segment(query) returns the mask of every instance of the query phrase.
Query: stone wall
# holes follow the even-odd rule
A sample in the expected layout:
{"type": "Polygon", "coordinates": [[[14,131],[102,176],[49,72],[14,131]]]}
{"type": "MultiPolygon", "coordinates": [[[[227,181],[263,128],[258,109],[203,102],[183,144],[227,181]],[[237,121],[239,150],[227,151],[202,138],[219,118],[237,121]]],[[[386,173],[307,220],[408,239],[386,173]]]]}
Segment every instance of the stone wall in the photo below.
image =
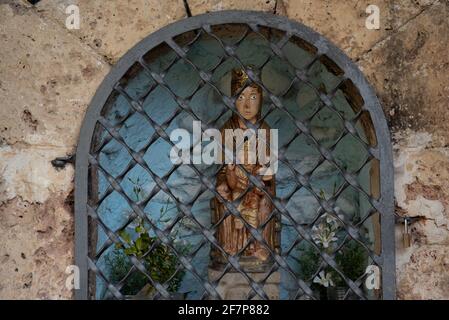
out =
{"type": "Polygon", "coordinates": [[[247,9],[269,11],[299,21],[327,37],[343,50],[357,63],[374,87],[381,100],[391,129],[394,144],[396,209],[398,214],[421,217],[412,230],[412,247],[404,248],[401,241],[401,227],[397,231],[397,282],[399,299],[449,299],[449,80],[447,73],[449,66],[449,2],[445,0],[349,0],[267,0],[226,1],[210,0],[128,0],[106,1],[72,0],[42,0],[34,6],[23,0],[0,0],[0,298],[67,299],[74,297],[65,287],[65,268],[74,261],[73,190],[74,169],[69,165],[57,171],[51,164],[51,160],[74,152],[84,113],[95,91],[113,64],[137,42],[163,26],[192,14],[231,9],[247,9]],[[81,11],[81,30],[68,30],[65,26],[65,8],[70,4],[78,4],[81,11]],[[365,29],[366,7],[372,2],[381,8],[381,30],[365,29]]]}

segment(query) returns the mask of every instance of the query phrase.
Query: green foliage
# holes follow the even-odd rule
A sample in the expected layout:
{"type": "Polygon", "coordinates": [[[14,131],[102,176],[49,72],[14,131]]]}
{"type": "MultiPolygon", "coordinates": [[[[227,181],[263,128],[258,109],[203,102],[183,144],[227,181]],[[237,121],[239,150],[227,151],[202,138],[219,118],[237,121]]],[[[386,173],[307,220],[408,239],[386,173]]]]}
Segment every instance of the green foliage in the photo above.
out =
{"type": "MultiPolygon", "coordinates": [[[[177,291],[184,275],[183,271],[177,271],[179,264],[178,258],[172,250],[166,245],[160,242],[157,237],[151,237],[142,219],[139,219],[138,223],[134,230],[136,236],[134,241],[132,236],[124,230],[118,233],[124,244],[116,244],[114,250],[106,256],[105,261],[110,273],[110,280],[115,284],[123,280],[128,274],[133,265],[129,257],[133,256],[137,258],[144,266],[151,279],[162,284],[166,284],[168,291],[173,292],[177,291]]],[[[147,293],[153,291],[149,278],[137,269],[127,277],[121,291],[125,295],[135,295],[145,287],[147,293]]],[[[171,239],[178,254],[183,255],[187,254],[191,249],[188,245],[184,245],[178,244],[176,240],[179,231],[176,229],[171,239]]],[[[129,178],[129,180],[133,185],[133,193],[136,201],[142,200],[143,184],[138,177],[135,182],[129,178]]],[[[169,222],[170,218],[166,216],[169,211],[175,207],[169,207],[169,200],[167,199],[166,205],[161,207],[159,221],[164,224],[169,222]]],[[[189,229],[184,217],[177,223],[182,227],[189,229]]]]}
{"type": "Polygon", "coordinates": [[[143,191],[143,182],[140,181],[140,177],[137,177],[136,181],[134,181],[130,178],[127,179],[133,184],[133,193],[137,201],[141,198],[143,191]]]}
{"type": "MultiPolygon", "coordinates": [[[[363,247],[354,241],[351,241],[340,251],[336,255],[335,260],[337,263],[339,270],[343,272],[344,275],[354,281],[364,274],[367,264],[368,258],[368,254],[363,247]]],[[[318,270],[320,263],[320,254],[310,246],[302,252],[298,260],[301,270],[301,274],[304,280],[309,280],[318,270]]],[[[346,284],[342,278],[330,267],[326,267],[324,270],[327,274],[329,271],[332,275],[332,278],[336,286],[346,286],[346,284]]]]}
{"type": "MultiPolygon", "coordinates": [[[[352,280],[356,280],[365,273],[365,269],[368,261],[368,254],[360,244],[353,240],[346,244],[343,248],[336,253],[335,260],[340,271],[348,278],[352,280]]],[[[331,255],[336,248],[336,244],[341,230],[341,226],[336,219],[327,213],[321,217],[321,221],[312,228],[312,240],[319,246],[321,251],[331,255]]],[[[309,280],[317,273],[320,266],[320,255],[313,246],[310,245],[301,251],[297,259],[302,273],[303,280],[309,280]]],[[[324,272],[320,277],[316,278],[316,283],[320,286],[316,289],[321,290],[321,286],[325,285],[336,286],[346,286],[345,282],[337,272],[328,265],[321,270],[324,272]],[[322,282],[323,276],[325,277],[322,282]],[[327,281],[329,279],[332,281],[327,281]]],[[[320,190],[320,197],[325,199],[325,193],[323,189],[320,190]]],[[[314,277],[312,286],[316,287],[314,277]]],[[[336,189],[336,185],[334,183],[334,193],[336,189]]]]}
{"type": "MultiPolygon", "coordinates": [[[[368,259],[368,254],[364,248],[359,244],[355,241],[350,241],[336,256],[336,261],[340,269],[345,275],[347,277],[354,281],[365,273],[366,268],[368,259]]],[[[344,284],[344,281],[339,277],[340,281],[337,281],[337,284],[344,284]]]]}
{"type": "MultiPolygon", "coordinates": [[[[306,281],[312,281],[311,286],[312,290],[322,299],[326,300],[329,299],[329,290],[335,290],[335,287],[346,287],[347,284],[335,270],[329,266],[323,268],[324,274],[328,274],[332,280],[333,284],[326,288],[320,283],[315,283],[312,278],[318,272],[321,260],[318,252],[310,246],[300,253],[301,254],[298,260],[301,270],[301,277],[306,281]]],[[[336,254],[335,259],[339,269],[348,278],[354,281],[364,274],[368,259],[368,255],[362,246],[354,241],[351,241],[340,251],[336,254]]]]}
{"type": "Polygon", "coordinates": [[[320,264],[320,257],[319,253],[310,246],[308,246],[305,250],[300,253],[299,266],[300,264],[301,274],[304,280],[311,280],[311,279],[318,269],[320,264]]]}
{"type": "MultiPolygon", "coordinates": [[[[118,283],[127,275],[133,264],[122,250],[115,249],[106,256],[105,261],[107,266],[110,271],[109,277],[110,281],[114,284],[118,283]]],[[[138,271],[132,273],[127,279],[124,285],[121,290],[121,293],[125,295],[135,295],[145,286],[148,281],[145,275],[138,271]]]]}
{"type": "MultiPolygon", "coordinates": [[[[157,243],[157,237],[151,237],[145,227],[143,222],[139,220],[139,223],[134,230],[138,237],[134,241],[129,233],[123,230],[119,234],[125,245],[118,244],[110,255],[107,256],[106,261],[111,273],[111,282],[116,283],[120,281],[126,276],[133,265],[128,256],[134,256],[142,262],[151,278],[155,281],[163,284],[168,282],[168,291],[175,292],[179,288],[184,272],[175,272],[179,266],[178,258],[169,247],[161,243],[157,243]],[[148,255],[146,253],[153,247],[152,251],[148,255]]],[[[135,295],[146,285],[150,283],[147,277],[137,270],[127,278],[126,282],[121,291],[124,295],[135,295]]],[[[186,246],[178,246],[177,250],[181,255],[190,249],[186,246]]]]}

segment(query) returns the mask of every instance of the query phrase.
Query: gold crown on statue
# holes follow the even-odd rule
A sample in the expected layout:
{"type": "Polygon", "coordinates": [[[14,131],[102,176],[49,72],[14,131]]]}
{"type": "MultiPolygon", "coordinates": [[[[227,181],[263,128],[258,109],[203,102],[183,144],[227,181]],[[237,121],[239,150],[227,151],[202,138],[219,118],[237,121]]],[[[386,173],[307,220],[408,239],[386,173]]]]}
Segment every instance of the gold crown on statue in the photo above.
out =
{"type": "MultiPolygon", "coordinates": [[[[254,87],[258,87],[258,85],[254,83],[251,83],[251,82],[248,75],[243,68],[236,68],[232,70],[231,88],[232,94],[234,94],[241,89],[247,85],[254,87]]],[[[251,66],[246,67],[251,70],[255,69],[251,66]]]]}
{"type": "Polygon", "coordinates": [[[233,82],[240,87],[243,87],[249,79],[248,75],[247,74],[243,68],[239,69],[234,69],[233,72],[232,79],[233,77],[233,82]]]}

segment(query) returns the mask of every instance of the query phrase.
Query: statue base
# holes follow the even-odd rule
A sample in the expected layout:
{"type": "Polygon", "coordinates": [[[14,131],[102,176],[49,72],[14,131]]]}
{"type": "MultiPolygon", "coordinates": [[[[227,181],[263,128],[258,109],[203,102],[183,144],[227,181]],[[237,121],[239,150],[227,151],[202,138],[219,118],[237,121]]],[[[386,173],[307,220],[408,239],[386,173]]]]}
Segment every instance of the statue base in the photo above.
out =
{"type": "MultiPolygon", "coordinates": [[[[275,261],[270,257],[268,260],[264,261],[258,259],[253,256],[241,256],[238,258],[238,262],[242,271],[248,272],[263,273],[267,273],[272,267],[275,261]]],[[[211,260],[212,262],[208,268],[219,271],[222,271],[229,262],[220,254],[214,252],[211,256],[211,260]]]]}
{"type": "MultiPolygon", "coordinates": [[[[247,300],[250,292],[256,295],[251,300],[258,300],[262,299],[259,295],[255,294],[249,283],[241,273],[234,271],[225,274],[220,280],[216,288],[222,299],[227,300],[247,300]]],[[[280,272],[273,272],[264,284],[263,289],[270,300],[278,300],[279,298],[280,272]]],[[[258,282],[264,279],[268,273],[264,272],[246,272],[247,276],[254,281],[258,282]]],[[[221,276],[222,272],[215,269],[209,268],[208,272],[209,276],[209,281],[216,281],[221,276]]]]}

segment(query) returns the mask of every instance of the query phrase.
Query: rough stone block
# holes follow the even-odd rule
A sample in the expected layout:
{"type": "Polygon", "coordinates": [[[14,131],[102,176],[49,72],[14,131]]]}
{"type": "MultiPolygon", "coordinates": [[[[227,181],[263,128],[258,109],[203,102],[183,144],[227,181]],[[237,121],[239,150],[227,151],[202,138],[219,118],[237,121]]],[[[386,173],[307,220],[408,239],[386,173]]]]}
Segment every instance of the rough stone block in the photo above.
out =
{"type": "Polygon", "coordinates": [[[153,0],[119,0],[115,1],[67,0],[46,0],[38,2],[37,7],[47,19],[54,20],[63,27],[68,16],[65,11],[68,5],[73,4],[78,5],[80,13],[80,30],[70,30],[70,33],[102,55],[109,62],[113,64],[138,42],[147,36],[168,24],[186,17],[186,12],[184,7],[183,0],[167,0],[163,1],[153,0]]]}
{"type": "Polygon", "coordinates": [[[1,132],[0,143],[25,148],[29,145],[62,148],[76,146],[80,127],[87,106],[100,83],[110,68],[95,52],[68,33],[66,29],[49,20],[45,20],[37,13],[35,8],[22,5],[20,1],[0,4],[0,75],[0,128],[1,132]]]}
{"type": "Polygon", "coordinates": [[[246,1],[230,0],[187,0],[188,4],[191,11],[192,15],[197,15],[205,13],[226,10],[250,10],[261,11],[274,12],[276,5],[277,1],[273,0],[250,0],[246,1]]]}
{"type": "Polygon", "coordinates": [[[449,1],[438,1],[421,14],[409,21],[395,33],[378,44],[359,61],[362,70],[376,90],[381,100],[391,128],[395,132],[410,129],[414,131],[427,132],[432,134],[432,147],[444,147],[449,145],[449,117],[448,113],[449,97],[449,79],[447,72],[449,65],[449,57],[447,53],[449,49],[449,1]]]}
{"type": "Polygon", "coordinates": [[[396,1],[383,0],[374,2],[369,0],[360,0],[342,1],[338,0],[322,1],[298,0],[283,0],[287,16],[292,19],[299,21],[325,36],[342,49],[351,58],[356,59],[363,53],[368,51],[378,42],[393,33],[397,28],[429,6],[432,1],[410,1],[406,0],[396,1]],[[380,12],[380,25],[378,30],[371,30],[366,28],[365,22],[369,15],[365,9],[372,4],[378,5],[380,12]]]}

